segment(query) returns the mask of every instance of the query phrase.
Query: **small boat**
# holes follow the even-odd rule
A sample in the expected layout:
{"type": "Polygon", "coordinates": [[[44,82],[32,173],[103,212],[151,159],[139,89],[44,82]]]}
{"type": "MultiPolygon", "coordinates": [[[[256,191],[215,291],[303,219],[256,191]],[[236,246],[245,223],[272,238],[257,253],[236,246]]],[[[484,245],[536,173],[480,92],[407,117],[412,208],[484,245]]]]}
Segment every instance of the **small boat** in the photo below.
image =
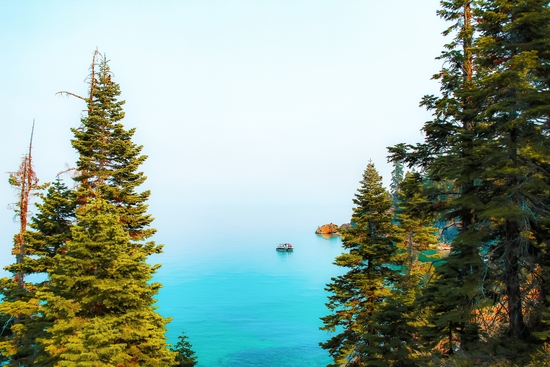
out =
{"type": "Polygon", "coordinates": [[[278,251],[293,251],[293,246],[289,243],[285,243],[283,244],[279,244],[276,249],[278,251]]]}

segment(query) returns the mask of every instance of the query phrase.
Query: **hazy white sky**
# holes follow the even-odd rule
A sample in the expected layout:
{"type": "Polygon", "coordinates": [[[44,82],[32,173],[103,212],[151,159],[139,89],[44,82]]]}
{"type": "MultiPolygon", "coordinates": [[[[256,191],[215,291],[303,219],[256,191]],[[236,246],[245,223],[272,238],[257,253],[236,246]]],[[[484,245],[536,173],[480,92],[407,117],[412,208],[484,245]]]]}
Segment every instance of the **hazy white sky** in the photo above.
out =
{"type": "MultiPolygon", "coordinates": [[[[441,65],[435,59],[446,40],[440,34],[446,25],[436,16],[439,0],[346,1],[304,0],[134,1],[20,1],[0,0],[0,148],[2,153],[0,172],[16,171],[27,148],[32,121],[35,117],[34,164],[41,182],[52,181],[57,173],[74,164],[76,156],[70,144],[70,128],[79,126],[84,103],[54,95],[61,89],[84,95],[87,89],[85,80],[95,47],[106,54],[126,102],[124,126],[137,128],[134,142],[142,144],[149,159],[142,169],[149,178],[145,187],[152,190],[151,208],[204,204],[316,204],[349,205],[368,160],[372,159],[388,184],[391,168],[386,162],[386,146],[423,139],[419,130],[429,114],[417,106],[423,94],[438,93],[438,84],[430,79],[441,65]]],[[[17,226],[12,222],[13,212],[0,209],[0,265],[8,262],[3,260],[17,226]]],[[[5,174],[0,187],[3,207],[16,199],[5,174]]]]}

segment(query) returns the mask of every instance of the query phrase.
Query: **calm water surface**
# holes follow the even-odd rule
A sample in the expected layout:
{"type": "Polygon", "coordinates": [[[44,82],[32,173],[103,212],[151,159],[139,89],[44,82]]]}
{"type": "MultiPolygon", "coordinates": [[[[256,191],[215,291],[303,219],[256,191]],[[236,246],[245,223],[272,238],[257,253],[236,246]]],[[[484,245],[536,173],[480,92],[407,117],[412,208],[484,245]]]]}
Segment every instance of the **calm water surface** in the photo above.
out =
{"type": "Polygon", "coordinates": [[[232,367],[261,366],[288,367],[325,366],[332,361],[317,344],[328,339],[329,333],[318,330],[321,325],[320,317],[329,314],[326,308],[327,294],[324,288],[332,277],[343,272],[331,263],[342,251],[340,238],[336,237],[326,239],[314,234],[315,229],[322,224],[348,217],[349,208],[269,206],[227,207],[211,207],[192,208],[179,215],[180,222],[165,228],[159,225],[158,215],[156,224],[159,231],[156,240],[165,244],[165,253],[154,257],[153,261],[163,264],[154,279],[164,285],[157,298],[160,314],[172,317],[167,335],[171,343],[175,343],[181,331],[185,331],[198,357],[200,367],[232,367]],[[296,250],[292,253],[275,252],[276,244],[291,242],[296,250]]]}

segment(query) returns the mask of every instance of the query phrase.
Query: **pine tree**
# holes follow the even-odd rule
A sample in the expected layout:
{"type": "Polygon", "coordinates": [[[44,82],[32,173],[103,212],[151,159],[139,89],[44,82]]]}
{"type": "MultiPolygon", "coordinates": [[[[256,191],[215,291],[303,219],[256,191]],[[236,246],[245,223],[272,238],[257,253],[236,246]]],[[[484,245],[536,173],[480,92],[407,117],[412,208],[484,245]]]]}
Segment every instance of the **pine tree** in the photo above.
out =
{"type": "MultiPolygon", "coordinates": [[[[122,107],[125,101],[118,101],[120,87],[113,82],[107,59],[95,51],[91,68],[89,98],[84,98],[89,108],[80,128],[72,130],[75,136],[71,143],[79,154],[76,177],[77,187],[68,200],[76,214],[76,221],[68,227],[71,234],[64,233],[56,238],[50,236],[42,248],[56,255],[44,266],[50,276],[49,284],[37,293],[43,302],[43,312],[46,318],[54,322],[46,329],[47,335],[39,339],[51,359],[46,363],[67,366],[87,365],[102,366],[168,366],[174,363],[174,355],[167,347],[164,334],[167,320],[155,312],[154,297],[160,287],[158,283],[148,284],[159,265],[151,266],[146,263],[148,256],[161,252],[162,247],[152,241],[144,242],[156,231],[148,226],[154,220],[146,211],[149,191],[136,192],[137,187],[146,180],[144,174],[138,171],[140,164],[147,158],[140,153],[142,148],[131,141],[135,129],[126,130],[120,121],[125,116],[122,107]]],[[[33,238],[47,237],[44,228],[38,228],[33,238]]],[[[44,218],[50,216],[50,207],[44,206],[41,213],[44,218]]],[[[65,218],[58,218],[59,225],[66,223],[65,218]]],[[[61,210],[62,204],[58,202],[56,208],[61,210]]]]}
{"type": "Polygon", "coordinates": [[[0,320],[1,324],[0,335],[0,362],[8,362],[14,366],[32,366],[37,355],[36,340],[36,334],[40,332],[41,323],[39,322],[40,316],[38,312],[39,302],[36,298],[35,293],[36,288],[34,284],[25,280],[26,276],[36,272],[32,269],[28,269],[27,264],[32,254],[29,250],[29,245],[26,236],[30,199],[47,185],[38,185],[38,179],[34,171],[32,160],[32,144],[34,132],[34,120],[33,124],[28,153],[24,156],[19,171],[10,173],[9,182],[17,191],[18,200],[13,207],[21,225],[19,231],[14,237],[14,246],[12,252],[16,259],[15,263],[4,268],[13,274],[14,278],[6,278],[0,279],[0,292],[2,296],[0,304],[0,320]]]}
{"type": "MultiPolygon", "coordinates": [[[[67,251],[67,245],[70,241],[70,229],[75,219],[75,205],[73,191],[68,189],[58,176],[55,181],[51,183],[46,194],[41,195],[42,202],[36,203],[37,212],[31,219],[30,228],[25,234],[28,256],[23,263],[26,274],[38,274],[45,276],[50,273],[55,263],[54,258],[57,254],[61,255],[67,251]]],[[[45,316],[37,292],[47,290],[49,286],[49,279],[47,278],[42,281],[34,284],[32,290],[33,296],[32,300],[39,304],[33,316],[32,324],[27,325],[27,336],[32,342],[33,355],[34,363],[45,367],[51,365],[51,357],[44,351],[44,347],[38,340],[48,337],[46,330],[53,324],[54,319],[45,316]]]]}
{"type": "Polygon", "coordinates": [[[338,333],[329,340],[319,345],[328,350],[335,363],[331,366],[338,366],[344,364],[348,366],[359,366],[365,363],[376,365],[386,363],[380,359],[380,349],[384,346],[376,320],[376,314],[381,308],[387,298],[391,296],[390,288],[397,277],[398,250],[395,243],[398,228],[392,223],[392,202],[388,192],[383,187],[381,178],[371,161],[364,172],[360,187],[353,201],[356,206],[353,210],[352,226],[342,234],[343,247],[349,251],[337,257],[334,264],[350,269],[346,274],[333,278],[327,289],[331,293],[327,306],[333,314],[322,318],[324,326],[320,329],[338,333]]]}
{"type": "MultiPolygon", "coordinates": [[[[45,301],[44,310],[46,315],[55,319],[53,326],[48,329],[49,336],[39,341],[46,345],[46,351],[62,366],[168,366],[173,364],[174,355],[166,347],[164,335],[166,320],[155,312],[153,297],[160,287],[159,283],[149,283],[157,267],[146,263],[147,256],[140,250],[127,251],[130,246],[130,236],[121,224],[117,208],[103,199],[95,198],[77,209],[77,222],[71,227],[72,239],[66,254],[56,254],[56,264],[50,275],[49,291],[38,293],[45,301]]],[[[153,247],[154,243],[145,246],[153,247]]]]}
{"type": "Polygon", "coordinates": [[[119,101],[120,87],[112,79],[112,74],[105,55],[100,55],[96,50],[92,63],[92,71],[90,77],[90,93],[88,98],[81,98],[85,100],[88,106],[88,114],[81,119],[82,125],[78,128],[73,128],[74,138],[71,142],[79,155],[76,167],[78,173],[75,179],[79,185],[76,194],[78,199],[83,206],[89,196],[98,195],[114,204],[118,208],[123,226],[128,232],[133,240],[138,241],[149,238],[155,233],[154,229],[148,227],[153,219],[150,215],[146,213],[147,207],[145,203],[150,195],[150,191],[136,192],[136,190],[146,179],[143,173],[138,171],[140,165],[148,158],[141,154],[142,147],[135,144],[131,140],[136,129],[125,130],[121,122],[125,115],[123,109],[124,101],[119,101]]]}
{"type": "MultiPolygon", "coordinates": [[[[481,76],[479,83],[489,103],[482,116],[486,123],[481,135],[484,141],[484,149],[489,152],[483,163],[484,172],[483,177],[489,199],[479,216],[491,222],[492,228],[490,235],[490,261],[496,267],[498,279],[504,284],[501,297],[506,299],[510,334],[517,339],[525,340],[529,338],[532,328],[527,321],[525,291],[528,280],[524,274],[532,274],[537,261],[534,256],[541,244],[548,240],[546,234],[540,231],[540,223],[548,213],[548,195],[549,185],[548,158],[550,151],[548,116],[550,109],[549,79],[550,43],[550,11],[548,1],[531,0],[521,1],[482,1],[482,14],[479,26],[480,38],[476,45],[479,63],[488,71],[481,76]]],[[[545,263],[540,261],[538,265],[544,269],[545,263]]]]}
{"type": "Polygon", "coordinates": [[[511,335],[514,340],[528,341],[532,331],[542,339],[547,339],[550,313],[541,312],[541,304],[547,310],[550,305],[548,234],[548,207],[550,142],[548,138],[548,117],[550,110],[549,78],[550,36],[548,1],[530,0],[518,2],[510,0],[486,1],[456,0],[442,2],[441,17],[454,23],[446,33],[456,35],[442,56],[448,65],[435,77],[441,81],[441,97],[426,96],[421,103],[433,112],[434,119],[424,125],[425,142],[414,146],[399,145],[390,149],[393,160],[405,160],[409,165],[420,167],[431,181],[453,183],[455,189],[444,193],[436,208],[448,220],[460,223],[460,233],[453,241],[450,255],[437,270],[424,293],[422,302],[431,313],[431,328],[424,330],[424,336],[435,345],[447,334],[446,349],[451,353],[459,346],[464,352],[476,346],[484,313],[493,310],[490,303],[504,304],[508,322],[499,324],[505,334],[498,335],[491,330],[482,330],[503,343],[502,335],[511,335]]]}
{"type": "MultiPolygon", "coordinates": [[[[402,234],[406,251],[405,267],[407,272],[411,272],[415,268],[419,267],[419,256],[421,252],[428,250],[435,250],[439,240],[437,234],[438,231],[434,224],[436,220],[434,211],[432,207],[433,203],[429,199],[426,193],[426,183],[424,178],[417,172],[409,172],[402,181],[399,187],[398,202],[398,208],[395,214],[402,234]]],[[[422,271],[419,273],[426,273],[422,271]]]]}
{"type": "Polygon", "coordinates": [[[170,351],[177,353],[176,358],[176,363],[175,367],[194,367],[197,363],[197,357],[192,349],[192,346],[188,340],[186,335],[183,332],[178,338],[178,342],[170,351]]]}
{"type": "Polygon", "coordinates": [[[32,129],[28,153],[24,156],[20,167],[18,171],[10,173],[9,182],[18,192],[18,201],[13,208],[18,218],[19,216],[20,228],[19,232],[14,239],[14,246],[12,254],[16,256],[16,264],[11,265],[10,270],[14,272],[18,288],[22,290],[25,288],[25,273],[23,269],[23,262],[27,256],[26,249],[26,242],[24,236],[26,230],[29,210],[30,198],[45,186],[38,186],[38,179],[34,171],[32,160],[32,144],[34,132],[34,120],[32,129]]]}
{"type": "MultiPolygon", "coordinates": [[[[34,365],[34,360],[36,356],[34,347],[35,343],[33,329],[36,324],[34,319],[38,312],[39,305],[38,301],[31,292],[26,289],[20,289],[17,284],[13,279],[3,278],[0,281],[0,285],[2,292],[2,301],[0,305],[0,363],[8,363],[13,366],[30,366],[34,365]]],[[[32,289],[32,284],[25,285],[32,289]]]]}
{"type": "Polygon", "coordinates": [[[421,176],[415,172],[409,172],[400,183],[397,192],[398,199],[394,219],[399,226],[398,253],[394,260],[400,264],[399,271],[396,275],[390,289],[391,294],[375,314],[375,319],[379,329],[378,344],[379,361],[370,364],[379,365],[404,366],[417,366],[422,364],[421,355],[422,348],[419,339],[419,329],[426,324],[426,310],[418,304],[417,299],[422,288],[431,274],[433,268],[431,262],[424,262],[420,260],[420,256],[438,257],[435,255],[425,255],[425,250],[434,250],[438,242],[437,229],[433,225],[434,219],[431,207],[433,203],[428,200],[424,191],[426,184],[421,176]]]}
{"type": "Polygon", "coordinates": [[[477,136],[481,124],[479,115],[486,103],[478,86],[479,70],[476,66],[473,48],[476,24],[473,15],[479,8],[476,2],[469,0],[441,1],[442,9],[437,13],[444,19],[451,22],[451,26],[445,31],[444,35],[455,35],[439,58],[446,61],[440,73],[434,76],[441,84],[441,97],[425,96],[420,104],[433,112],[433,120],[426,122],[423,129],[426,136],[424,143],[413,146],[400,145],[390,148],[392,159],[404,160],[411,166],[418,166],[432,183],[431,198],[438,200],[433,207],[443,221],[450,223],[459,223],[460,234],[453,239],[451,254],[437,269],[436,275],[426,289],[423,299],[428,310],[432,312],[430,319],[433,328],[422,333],[431,337],[435,344],[447,338],[447,351],[453,352],[454,334],[460,335],[460,346],[466,350],[479,339],[475,319],[482,292],[481,278],[485,268],[481,256],[484,240],[483,235],[487,223],[479,220],[476,213],[483,206],[482,191],[478,183],[484,172],[481,166],[487,152],[483,150],[481,142],[477,136]],[[437,193],[437,187],[444,190],[437,193]]]}
{"type": "Polygon", "coordinates": [[[404,166],[402,162],[397,160],[392,163],[394,168],[391,173],[390,194],[393,199],[395,205],[398,199],[397,195],[398,195],[399,186],[403,180],[404,176],[404,166]]]}
{"type": "Polygon", "coordinates": [[[45,195],[41,195],[42,202],[36,203],[37,213],[31,218],[30,229],[25,234],[27,241],[27,248],[28,254],[33,256],[26,259],[25,264],[26,272],[47,274],[49,269],[53,267],[53,259],[56,254],[61,254],[67,250],[67,245],[70,240],[70,229],[75,220],[75,208],[74,193],[63,182],[58,176],[55,181],[51,183],[45,195]]]}

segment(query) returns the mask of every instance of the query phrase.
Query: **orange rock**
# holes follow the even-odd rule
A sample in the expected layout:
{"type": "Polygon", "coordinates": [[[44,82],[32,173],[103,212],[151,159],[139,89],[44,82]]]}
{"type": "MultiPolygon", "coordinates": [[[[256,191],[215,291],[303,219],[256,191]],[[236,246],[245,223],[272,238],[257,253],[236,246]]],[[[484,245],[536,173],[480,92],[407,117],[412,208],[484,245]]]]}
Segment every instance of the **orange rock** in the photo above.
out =
{"type": "Polygon", "coordinates": [[[337,234],[338,232],[338,226],[332,223],[328,224],[326,224],[319,227],[317,229],[315,232],[317,234],[337,234]]]}

